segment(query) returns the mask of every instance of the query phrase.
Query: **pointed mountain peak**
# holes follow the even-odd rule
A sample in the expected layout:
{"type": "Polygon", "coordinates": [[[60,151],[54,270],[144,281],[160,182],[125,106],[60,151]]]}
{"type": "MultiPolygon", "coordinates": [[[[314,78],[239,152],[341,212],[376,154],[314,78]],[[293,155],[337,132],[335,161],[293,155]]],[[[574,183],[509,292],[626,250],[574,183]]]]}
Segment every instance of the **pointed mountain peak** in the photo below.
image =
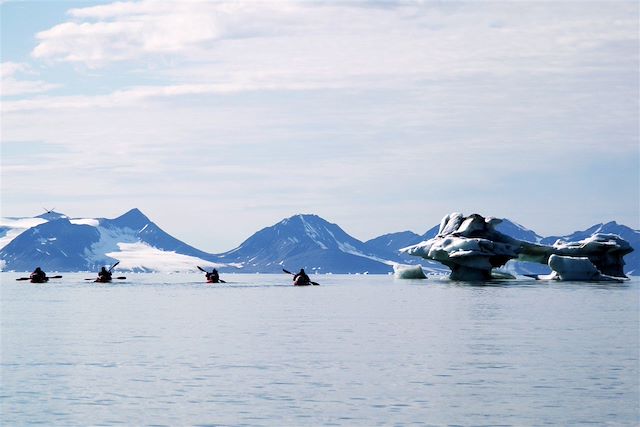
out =
{"type": "Polygon", "coordinates": [[[69,218],[65,215],[51,210],[35,217],[37,218],[41,218],[50,221],[61,219],[65,219],[69,218]]]}
{"type": "Polygon", "coordinates": [[[314,214],[303,214],[299,213],[284,219],[283,222],[298,220],[308,220],[321,219],[320,217],[314,214]]]}
{"type": "Polygon", "coordinates": [[[133,208],[122,215],[115,219],[122,219],[126,218],[129,219],[138,218],[142,218],[146,220],[150,220],[137,208],[133,208]]]}
{"type": "Polygon", "coordinates": [[[120,226],[126,226],[135,229],[140,229],[152,221],[146,216],[137,208],[133,208],[119,217],[115,218],[112,222],[120,226]]]}

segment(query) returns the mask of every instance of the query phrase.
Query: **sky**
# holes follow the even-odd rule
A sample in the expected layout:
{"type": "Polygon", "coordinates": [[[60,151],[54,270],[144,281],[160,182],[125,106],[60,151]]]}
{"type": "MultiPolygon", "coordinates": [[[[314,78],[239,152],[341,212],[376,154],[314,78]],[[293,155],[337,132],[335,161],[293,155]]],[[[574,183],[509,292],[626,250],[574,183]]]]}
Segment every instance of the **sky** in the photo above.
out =
{"type": "Polygon", "coordinates": [[[313,213],[341,226],[346,232],[363,241],[386,233],[409,230],[422,234],[451,212],[509,218],[542,235],[567,234],[611,219],[640,230],[639,53],[639,4],[635,1],[512,1],[508,2],[404,1],[5,1],[1,1],[1,216],[33,216],[52,208],[71,217],[116,217],[136,206],[168,233],[204,251],[221,252],[234,248],[253,233],[298,213],[313,213]]]}

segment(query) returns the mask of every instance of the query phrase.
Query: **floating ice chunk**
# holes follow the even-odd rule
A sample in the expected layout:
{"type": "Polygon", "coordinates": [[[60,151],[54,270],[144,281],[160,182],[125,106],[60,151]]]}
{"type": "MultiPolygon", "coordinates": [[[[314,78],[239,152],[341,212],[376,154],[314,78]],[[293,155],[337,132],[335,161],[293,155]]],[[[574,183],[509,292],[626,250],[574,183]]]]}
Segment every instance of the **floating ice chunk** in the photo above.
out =
{"type": "Polygon", "coordinates": [[[616,235],[597,233],[587,238],[577,242],[564,242],[560,240],[555,242],[553,246],[553,253],[564,256],[581,257],[587,257],[596,267],[602,274],[610,276],[621,277],[625,277],[623,270],[624,262],[623,257],[634,250],[627,241],[616,235]]]}
{"type": "Polygon", "coordinates": [[[426,276],[423,270],[421,265],[412,266],[408,265],[396,264],[393,266],[394,272],[394,277],[400,279],[426,279],[426,276]]]}
{"type": "MultiPolygon", "coordinates": [[[[548,264],[552,256],[576,258],[584,258],[588,264],[570,260],[566,262],[556,259],[559,267],[567,277],[577,277],[569,280],[607,280],[608,276],[625,277],[623,271],[623,256],[633,250],[628,242],[616,235],[596,234],[587,239],[570,243],[559,241],[552,246],[546,246],[518,240],[497,231],[494,227],[502,221],[494,217],[485,218],[475,213],[467,217],[455,212],[444,217],[441,222],[438,234],[433,238],[415,245],[402,249],[401,252],[440,262],[451,269],[450,279],[467,281],[480,280],[490,280],[492,276],[492,269],[502,266],[512,259],[548,264]]],[[[560,278],[561,273],[553,273],[560,278]]]]}
{"type": "Polygon", "coordinates": [[[512,280],[516,279],[516,277],[510,273],[505,271],[497,270],[493,269],[491,273],[491,278],[495,280],[512,280]]]}
{"type": "Polygon", "coordinates": [[[566,281],[621,281],[621,279],[616,278],[602,274],[590,260],[586,257],[578,257],[562,256],[553,254],[549,258],[548,265],[553,271],[549,278],[566,281]]]}

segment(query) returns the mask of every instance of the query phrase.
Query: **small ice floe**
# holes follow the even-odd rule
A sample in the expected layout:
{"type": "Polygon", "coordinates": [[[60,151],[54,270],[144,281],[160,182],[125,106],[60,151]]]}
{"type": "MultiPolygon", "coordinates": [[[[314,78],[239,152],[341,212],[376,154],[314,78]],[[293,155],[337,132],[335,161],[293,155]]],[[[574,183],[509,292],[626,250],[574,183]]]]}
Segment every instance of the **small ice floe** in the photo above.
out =
{"type": "Polygon", "coordinates": [[[495,269],[491,271],[491,279],[494,280],[515,280],[516,278],[515,276],[508,272],[495,269]]]}
{"type": "Polygon", "coordinates": [[[394,277],[400,279],[426,279],[427,277],[424,272],[421,265],[410,265],[396,264],[393,266],[394,272],[394,277]]]}

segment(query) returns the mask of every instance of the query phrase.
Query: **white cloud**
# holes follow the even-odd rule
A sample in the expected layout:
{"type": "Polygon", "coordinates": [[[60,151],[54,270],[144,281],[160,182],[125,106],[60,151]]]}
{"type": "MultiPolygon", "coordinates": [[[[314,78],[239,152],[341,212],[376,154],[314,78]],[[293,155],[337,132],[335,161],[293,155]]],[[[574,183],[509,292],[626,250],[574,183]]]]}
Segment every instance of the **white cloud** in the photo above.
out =
{"type": "Polygon", "coordinates": [[[26,80],[17,78],[18,75],[25,75],[32,76],[37,74],[31,66],[25,63],[5,62],[0,64],[1,74],[0,96],[10,96],[41,93],[54,89],[61,85],[53,84],[40,80],[26,80]]]}
{"type": "Polygon", "coordinates": [[[191,51],[206,47],[224,38],[246,37],[261,33],[269,27],[262,24],[265,20],[270,24],[268,17],[273,17],[273,12],[287,10],[280,3],[258,2],[243,2],[163,1],[147,0],[139,2],[121,2],[85,8],[72,9],[68,12],[75,21],[62,23],[37,34],[38,44],[32,52],[33,58],[82,63],[89,67],[99,67],[111,62],[130,60],[151,55],[185,55],[191,51]]]}
{"type": "MultiPolygon", "coordinates": [[[[402,89],[422,90],[427,84],[447,86],[458,79],[471,86],[484,75],[502,78],[517,76],[583,75],[592,71],[594,66],[614,70],[627,69],[637,58],[637,26],[633,5],[621,3],[615,9],[599,3],[524,4],[399,2],[380,7],[365,7],[360,2],[310,3],[286,1],[266,2],[145,1],[121,2],[69,10],[70,21],[37,34],[39,42],[31,54],[34,58],[54,62],[70,62],[92,68],[120,65],[121,74],[132,83],[106,94],[86,94],[14,100],[3,105],[4,113],[26,110],[68,108],[107,108],[133,105],[159,98],[181,97],[189,95],[220,95],[253,91],[345,89],[361,90],[402,89]],[[135,83],[136,77],[149,75],[164,83],[143,86],[135,83]],[[601,13],[608,19],[598,19],[601,13]]],[[[33,92],[47,86],[33,86],[33,92]]]]}
{"type": "Polygon", "coordinates": [[[394,89],[409,88],[429,82],[445,85],[456,79],[473,80],[486,75],[501,77],[517,76],[580,75],[592,71],[594,64],[614,70],[625,69],[634,61],[633,43],[637,44],[637,23],[632,13],[633,4],[609,10],[599,3],[578,6],[570,3],[549,5],[527,4],[529,13],[523,13],[522,4],[486,4],[390,3],[387,8],[363,7],[359,3],[245,2],[172,2],[147,0],[139,2],[122,2],[69,10],[74,21],[60,24],[38,34],[39,43],[31,54],[39,60],[72,62],[94,68],[120,62],[131,67],[120,72],[134,82],[136,77],[149,75],[167,81],[162,85],[128,85],[109,94],[71,96],[15,101],[4,106],[5,112],[27,109],[106,107],[134,103],[144,99],[199,94],[220,94],[253,91],[337,89],[394,89]],[[608,19],[596,19],[597,13],[609,13],[608,19]],[[617,46],[632,42],[626,48],[617,46]]]}
{"type": "Polygon", "coordinates": [[[249,2],[172,2],[147,0],[133,3],[126,2],[69,10],[72,20],[37,34],[39,43],[32,52],[33,58],[80,63],[90,67],[100,67],[112,62],[137,60],[160,61],[168,69],[174,59],[187,59],[190,63],[180,63],[175,69],[203,67],[204,73],[214,71],[213,78],[240,71],[253,80],[266,75],[287,78],[292,74],[327,79],[337,76],[351,76],[352,81],[365,76],[421,75],[427,77],[465,73],[517,71],[567,67],[575,58],[571,53],[593,49],[615,40],[635,40],[637,26],[631,4],[607,12],[612,19],[598,20],[593,15],[606,7],[596,3],[578,7],[570,4],[546,5],[528,4],[529,13],[523,13],[522,4],[460,4],[455,7],[433,3],[403,3],[387,8],[363,8],[357,3],[249,2]],[[551,54],[555,61],[538,62],[551,54]]]}

